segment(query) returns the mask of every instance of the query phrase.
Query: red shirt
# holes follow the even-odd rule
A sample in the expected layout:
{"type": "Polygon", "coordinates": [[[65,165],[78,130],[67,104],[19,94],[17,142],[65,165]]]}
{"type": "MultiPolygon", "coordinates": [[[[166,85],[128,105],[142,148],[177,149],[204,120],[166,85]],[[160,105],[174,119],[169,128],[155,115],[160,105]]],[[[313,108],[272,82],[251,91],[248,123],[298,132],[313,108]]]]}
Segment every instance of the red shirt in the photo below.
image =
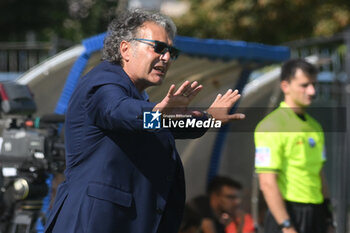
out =
{"type": "MultiPolygon", "coordinates": [[[[249,214],[245,214],[244,217],[244,225],[242,231],[242,233],[251,233],[255,232],[255,230],[254,223],[252,218],[249,214]]],[[[228,233],[237,233],[237,227],[236,222],[232,221],[233,222],[229,223],[225,229],[225,232],[228,233]]],[[[238,219],[237,221],[239,225],[242,219],[238,219]]]]}

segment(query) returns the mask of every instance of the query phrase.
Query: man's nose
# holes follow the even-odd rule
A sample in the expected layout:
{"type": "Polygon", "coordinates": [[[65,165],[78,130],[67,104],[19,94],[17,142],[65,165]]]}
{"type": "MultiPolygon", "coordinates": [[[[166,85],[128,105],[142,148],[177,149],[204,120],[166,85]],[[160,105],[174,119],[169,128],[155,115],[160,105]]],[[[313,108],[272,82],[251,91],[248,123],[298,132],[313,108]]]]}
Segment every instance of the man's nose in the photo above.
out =
{"type": "Polygon", "coordinates": [[[166,62],[167,64],[171,59],[171,58],[169,50],[166,50],[163,54],[162,52],[160,59],[166,62]]]}
{"type": "Polygon", "coordinates": [[[309,86],[308,84],[307,90],[307,94],[311,96],[314,96],[316,93],[315,85],[311,84],[309,86]]]}
{"type": "Polygon", "coordinates": [[[235,199],[234,203],[235,201],[235,205],[239,205],[241,203],[241,199],[240,198],[236,198],[238,199],[235,199]]]}

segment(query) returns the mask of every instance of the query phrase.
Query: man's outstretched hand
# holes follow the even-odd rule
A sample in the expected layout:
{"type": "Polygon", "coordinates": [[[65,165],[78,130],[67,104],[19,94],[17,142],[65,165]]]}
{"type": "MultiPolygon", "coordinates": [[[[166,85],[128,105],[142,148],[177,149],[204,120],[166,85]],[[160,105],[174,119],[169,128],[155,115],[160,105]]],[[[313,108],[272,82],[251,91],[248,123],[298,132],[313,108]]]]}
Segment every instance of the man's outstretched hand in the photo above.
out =
{"type": "Polygon", "coordinates": [[[190,103],[194,98],[201,90],[204,86],[198,84],[197,80],[191,83],[189,81],[185,81],[179,88],[176,92],[175,89],[175,85],[173,84],[171,85],[167,94],[163,100],[154,107],[153,111],[157,111],[158,110],[164,114],[166,114],[187,113],[187,108],[190,103]]]}
{"type": "Polygon", "coordinates": [[[241,96],[238,91],[239,90],[232,91],[232,89],[229,89],[224,95],[218,94],[216,98],[209,108],[208,108],[207,112],[212,115],[212,117],[216,119],[221,121],[222,123],[226,123],[233,120],[237,120],[244,119],[245,115],[241,113],[229,114],[230,109],[232,108],[234,104],[238,101],[241,96]]]}
{"type": "MultiPolygon", "coordinates": [[[[188,106],[198,93],[202,90],[203,86],[199,85],[197,81],[190,83],[189,81],[185,81],[175,92],[175,85],[173,84],[171,85],[167,94],[163,100],[154,107],[153,112],[158,110],[164,114],[191,114],[194,116],[199,116],[202,114],[198,111],[189,111],[187,108],[188,106]]],[[[238,90],[232,91],[230,88],[224,95],[218,94],[216,98],[207,111],[211,116],[217,120],[220,120],[223,124],[233,120],[237,120],[244,119],[246,115],[239,113],[233,114],[229,114],[230,110],[240,97],[241,96],[238,92],[238,90]]]]}

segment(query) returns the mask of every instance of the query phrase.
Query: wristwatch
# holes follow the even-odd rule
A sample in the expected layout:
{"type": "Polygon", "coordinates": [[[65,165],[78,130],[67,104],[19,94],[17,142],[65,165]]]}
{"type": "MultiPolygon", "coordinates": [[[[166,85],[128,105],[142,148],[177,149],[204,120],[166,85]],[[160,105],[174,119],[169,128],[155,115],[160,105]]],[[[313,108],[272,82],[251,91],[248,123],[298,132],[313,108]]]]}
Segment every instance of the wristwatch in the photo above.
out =
{"type": "Polygon", "coordinates": [[[202,111],[203,115],[209,119],[213,118],[213,116],[209,113],[206,111],[202,111]]]}
{"type": "Polygon", "coordinates": [[[288,219],[287,219],[283,221],[279,226],[280,229],[287,228],[293,227],[292,226],[291,221],[288,219]]]}

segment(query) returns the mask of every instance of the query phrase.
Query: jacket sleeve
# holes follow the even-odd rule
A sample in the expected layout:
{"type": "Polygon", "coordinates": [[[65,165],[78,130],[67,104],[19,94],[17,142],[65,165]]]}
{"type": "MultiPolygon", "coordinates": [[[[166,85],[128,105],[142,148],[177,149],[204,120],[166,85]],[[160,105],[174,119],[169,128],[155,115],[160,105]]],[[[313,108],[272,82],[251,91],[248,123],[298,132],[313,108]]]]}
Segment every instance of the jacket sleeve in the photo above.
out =
{"type": "Polygon", "coordinates": [[[154,107],[156,103],[151,103],[144,100],[134,98],[129,94],[125,87],[115,84],[107,84],[105,85],[99,86],[90,91],[86,105],[87,115],[94,124],[104,130],[115,130],[119,129],[128,130],[143,130],[143,125],[142,116],[144,111],[151,111],[154,107]]]}

